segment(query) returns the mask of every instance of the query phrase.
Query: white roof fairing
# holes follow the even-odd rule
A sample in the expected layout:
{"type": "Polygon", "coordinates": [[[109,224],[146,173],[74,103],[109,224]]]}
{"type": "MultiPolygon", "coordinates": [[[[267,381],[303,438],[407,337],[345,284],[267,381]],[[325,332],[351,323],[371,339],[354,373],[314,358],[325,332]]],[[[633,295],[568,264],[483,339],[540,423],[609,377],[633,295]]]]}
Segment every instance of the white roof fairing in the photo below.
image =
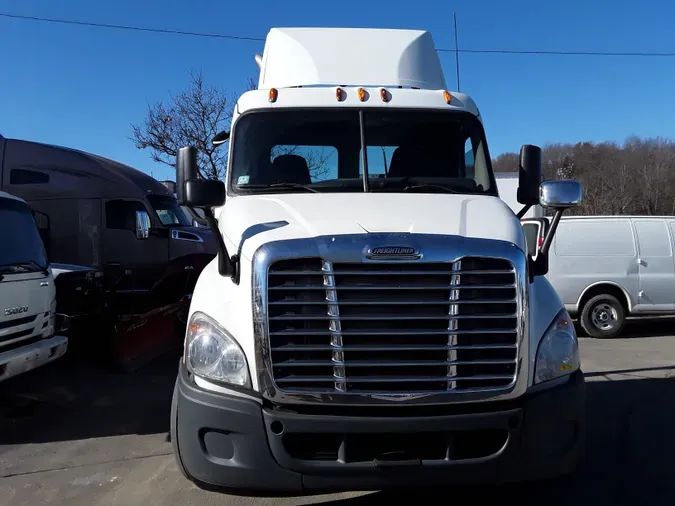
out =
{"type": "Polygon", "coordinates": [[[272,28],[267,36],[261,65],[258,89],[321,85],[328,86],[401,86],[432,90],[446,89],[446,82],[430,31],[417,30],[348,28],[272,28]]]}

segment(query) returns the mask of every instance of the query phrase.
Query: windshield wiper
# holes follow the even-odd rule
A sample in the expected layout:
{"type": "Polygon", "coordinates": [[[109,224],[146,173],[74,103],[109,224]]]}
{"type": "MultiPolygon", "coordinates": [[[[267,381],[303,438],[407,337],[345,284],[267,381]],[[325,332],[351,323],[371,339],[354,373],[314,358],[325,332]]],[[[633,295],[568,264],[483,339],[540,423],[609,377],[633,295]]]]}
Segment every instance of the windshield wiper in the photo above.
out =
{"type": "Polygon", "coordinates": [[[308,186],[297,183],[286,182],[286,183],[263,184],[251,185],[243,185],[239,188],[250,189],[264,189],[277,188],[298,189],[302,189],[309,192],[320,193],[319,191],[315,189],[308,186]]]}
{"type": "Polygon", "coordinates": [[[43,272],[45,275],[49,273],[46,266],[44,266],[33,260],[23,260],[21,261],[12,262],[10,263],[0,264],[0,270],[7,268],[18,267],[26,269],[28,265],[29,266],[36,270],[43,272]]]}
{"type": "Polygon", "coordinates": [[[407,192],[420,189],[422,190],[427,189],[432,190],[436,190],[445,193],[452,193],[456,194],[459,193],[463,193],[456,190],[441,185],[429,184],[419,184],[415,185],[410,185],[405,187],[403,191],[407,192]]]}

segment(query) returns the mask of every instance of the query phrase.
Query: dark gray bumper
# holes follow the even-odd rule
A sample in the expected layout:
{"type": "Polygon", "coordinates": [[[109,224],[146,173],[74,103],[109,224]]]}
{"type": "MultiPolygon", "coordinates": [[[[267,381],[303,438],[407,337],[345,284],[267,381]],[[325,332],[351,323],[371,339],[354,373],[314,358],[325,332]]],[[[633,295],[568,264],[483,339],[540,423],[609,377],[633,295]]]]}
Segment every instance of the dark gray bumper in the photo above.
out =
{"type": "Polygon", "coordinates": [[[459,407],[450,415],[447,407],[437,408],[437,413],[419,412],[412,416],[382,416],[382,411],[373,410],[372,415],[352,412],[343,416],[275,411],[254,400],[210,393],[196,387],[181,366],[175,389],[171,417],[172,440],[181,471],[201,488],[250,493],[298,493],[304,490],[344,491],[349,490],[374,490],[398,486],[418,486],[481,483],[491,484],[551,477],[573,471],[584,449],[585,392],[583,375],[580,371],[563,384],[509,403],[479,404],[459,407]],[[402,460],[389,460],[394,453],[402,460]]]}

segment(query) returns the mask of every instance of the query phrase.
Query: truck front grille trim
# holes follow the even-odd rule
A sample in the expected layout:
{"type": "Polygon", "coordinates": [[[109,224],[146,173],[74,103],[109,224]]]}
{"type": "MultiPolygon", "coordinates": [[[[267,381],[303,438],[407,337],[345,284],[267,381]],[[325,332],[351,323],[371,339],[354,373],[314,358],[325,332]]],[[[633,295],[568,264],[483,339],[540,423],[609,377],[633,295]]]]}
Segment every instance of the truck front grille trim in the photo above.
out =
{"type": "Polygon", "coordinates": [[[500,392],[512,388],[517,379],[519,342],[518,301],[516,271],[512,262],[503,258],[465,257],[451,263],[398,262],[338,263],[319,258],[286,259],[272,262],[268,269],[267,288],[267,324],[273,381],[278,390],[291,393],[394,395],[488,391],[500,392]]]}

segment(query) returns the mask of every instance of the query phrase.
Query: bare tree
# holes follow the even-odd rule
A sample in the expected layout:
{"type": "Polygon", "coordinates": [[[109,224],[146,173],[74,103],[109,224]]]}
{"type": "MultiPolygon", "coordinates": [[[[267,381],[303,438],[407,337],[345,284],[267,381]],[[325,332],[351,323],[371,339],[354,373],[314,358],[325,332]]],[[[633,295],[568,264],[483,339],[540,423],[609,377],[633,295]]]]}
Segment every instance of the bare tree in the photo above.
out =
{"type": "MultiPolygon", "coordinates": [[[[224,90],[206,85],[201,72],[191,71],[189,88],[175,96],[171,96],[167,102],[160,101],[148,106],[146,118],[142,124],[132,126],[132,139],[138,149],[148,149],[154,161],[175,167],[177,153],[182,146],[195,146],[198,151],[198,164],[202,177],[213,179],[223,179],[226,171],[228,152],[224,147],[217,148],[210,143],[215,134],[229,128],[235,103],[224,90]]],[[[299,154],[305,157],[312,179],[322,179],[328,173],[327,162],[329,158],[321,148],[300,150],[298,146],[279,146],[272,149],[271,159],[281,154],[299,154]]],[[[257,89],[256,81],[249,77],[245,91],[257,89]]]]}
{"type": "Polygon", "coordinates": [[[223,90],[205,85],[201,72],[192,71],[190,75],[190,83],[187,89],[175,96],[171,96],[167,103],[160,101],[148,107],[146,118],[142,125],[132,125],[132,139],[138,149],[149,149],[154,161],[174,167],[177,153],[180,148],[188,145],[196,147],[198,151],[198,165],[203,177],[213,179],[220,179],[224,177],[228,150],[215,148],[210,141],[217,132],[229,128],[234,103],[223,90]]]}

